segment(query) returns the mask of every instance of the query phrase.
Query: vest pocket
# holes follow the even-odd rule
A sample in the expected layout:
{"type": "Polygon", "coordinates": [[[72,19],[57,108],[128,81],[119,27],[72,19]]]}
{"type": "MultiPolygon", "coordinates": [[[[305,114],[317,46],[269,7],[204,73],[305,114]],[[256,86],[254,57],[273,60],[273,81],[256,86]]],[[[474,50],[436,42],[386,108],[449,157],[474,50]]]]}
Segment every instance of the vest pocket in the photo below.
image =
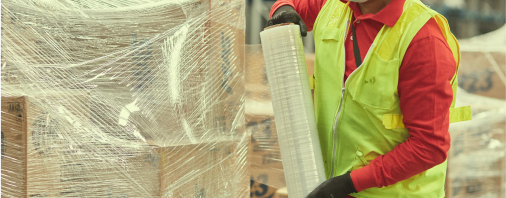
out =
{"type": "Polygon", "coordinates": [[[353,79],[349,79],[350,90],[353,95],[354,100],[371,107],[383,109],[390,109],[398,99],[397,93],[398,75],[400,63],[398,59],[388,61],[381,58],[376,52],[372,52],[366,59],[358,72],[354,75],[353,79]]]}
{"type": "Polygon", "coordinates": [[[322,39],[322,41],[330,41],[328,40],[340,41],[342,36],[341,31],[342,33],[342,28],[334,28],[326,27],[323,32],[322,39]]]}

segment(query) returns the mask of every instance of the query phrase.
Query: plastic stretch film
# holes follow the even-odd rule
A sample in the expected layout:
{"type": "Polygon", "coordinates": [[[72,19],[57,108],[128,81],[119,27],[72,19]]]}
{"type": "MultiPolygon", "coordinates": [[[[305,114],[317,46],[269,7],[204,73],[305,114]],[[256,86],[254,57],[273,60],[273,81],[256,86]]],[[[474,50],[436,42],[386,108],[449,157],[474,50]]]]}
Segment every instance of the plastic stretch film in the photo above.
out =
{"type": "Polygon", "coordinates": [[[506,55],[504,45],[506,30],[506,25],[497,30],[471,38],[459,40],[461,52],[461,60],[458,75],[459,88],[456,100],[456,106],[471,106],[473,120],[469,121],[450,124],[449,130],[451,138],[451,145],[448,155],[448,165],[446,185],[446,197],[453,198],[505,198],[506,166],[505,156],[506,150],[506,103],[505,99],[506,77],[506,55]]]}
{"type": "Polygon", "coordinates": [[[493,198],[500,198],[504,197],[505,167],[505,128],[506,114],[505,107],[506,101],[468,93],[462,89],[458,89],[456,105],[472,105],[473,120],[465,122],[450,124],[451,147],[448,153],[448,164],[446,188],[446,197],[455,198],[488,197],[493,198]]]}
{"type": "Polygon", "coordinates": [[[251,134],[251,142],[249,147],[251,183],[251,198],[261,198],[276,197],[276,190],[286,187],[286,185],[278,139],[269,86],[267,78],[264,58],[261,45],[247,45],[245,50],[246,54],[245,83],[245,119],[246,131],[251,134]]]}
{"type": "Polygon", "coordinates": [[[272,100],[272,104],[276,121],[276,125],[288,192],[289,196],[295,198],[307,196],[312,190],[325,180],[325,174],[319,141],[311,95],[307,73],[303,47],[298,25],[285,25],[267,29],[260,33],[272,100]]]}
{"type": "Polygon", "coordinates": [[[247,153],[250,136],[244,129],[244,1],[236,0],[89,0],[85,1],[67,0],[2,0],[1,115],[1,173],[2,197],[131,197],[231,197],[249,197],[249,164],[247,153]]]}

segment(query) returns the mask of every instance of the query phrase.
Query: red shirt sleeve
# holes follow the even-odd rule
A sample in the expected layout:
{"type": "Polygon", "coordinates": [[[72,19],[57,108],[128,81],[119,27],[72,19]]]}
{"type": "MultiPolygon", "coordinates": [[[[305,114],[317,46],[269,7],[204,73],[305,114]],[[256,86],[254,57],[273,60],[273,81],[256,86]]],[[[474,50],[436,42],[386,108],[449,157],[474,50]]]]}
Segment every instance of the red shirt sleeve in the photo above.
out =
{"type": "Polygon", "coordinates": [[[352,171],[351,176],[357,192],[372,187],[381,187],[391,185],[411,177],[435,166],[445,161],[450,147],[449,124],[449,111],[453,98],[452,88],[450,82],[456,70],[456,63],[449,47],[434,19],[431,19],[417,34],[408,48],[403,60],[399,73],[398,93],[400,98],[400,104],[403,115],[403,121],[410,135],[406,141],[398,145],[390,152],[374,159],[368,166],[352,171]]]}
{"type": "Polygon", "coordinates": [[[306,25],[307,27],[307,31],[312,31],[314,24],[318,14],[323,6],[325,5],[326,1],[327,0],[279,0],[274,3],[274,4],[271,9],[270,14],[271,19],[273,17],[272,16],[276,10],[280,7],[285,5],[289,5],[293,7],[298,14],[299,14],[306,25]]]}

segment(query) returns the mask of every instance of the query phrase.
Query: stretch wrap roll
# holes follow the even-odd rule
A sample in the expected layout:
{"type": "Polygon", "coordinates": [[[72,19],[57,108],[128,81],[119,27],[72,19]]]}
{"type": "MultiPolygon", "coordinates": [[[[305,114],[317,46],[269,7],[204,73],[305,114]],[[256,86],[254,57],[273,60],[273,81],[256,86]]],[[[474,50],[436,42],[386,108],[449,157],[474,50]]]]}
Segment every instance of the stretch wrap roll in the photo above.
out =
{"type": "Polygon", "coordinates": [[[284,25],[263,30],[260,34],[270,89],[279,142],[289,197],[296,198],[301,198],[306,196],[315,188],[326,179],[319,140],[306,66],[302,41],[298,25],[284,25]]]}

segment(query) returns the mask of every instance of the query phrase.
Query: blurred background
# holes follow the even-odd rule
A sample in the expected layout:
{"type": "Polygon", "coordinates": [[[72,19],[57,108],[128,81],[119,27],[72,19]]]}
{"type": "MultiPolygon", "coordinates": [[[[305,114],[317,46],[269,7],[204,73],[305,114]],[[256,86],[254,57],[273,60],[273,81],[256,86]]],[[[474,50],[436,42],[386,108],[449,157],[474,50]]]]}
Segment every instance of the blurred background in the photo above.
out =
{"type": "MultiPolygon", "coordinates": [[[[473,117],[472,121],[451,124],[449,130],[451,138],[451,147],[448,153],[448,166],[445,189],[447,198],[506,198],[506,134],[506,51],[505,0],[420,0],[447,18],[452,32],[459,41],[461,52],[461,61],[458,74],[458,83],[459,87],[455,106],[471,106],[473,117]]],[[[245,107],[246,129],[251,135],[250,151],[251,155],[251,198],[287,198],[284,173],[277,135],[270,94],[259,34],[264,28],[269,17],[270,9],[276,1],[270,0],[247,0],[246,5],[246,70],[245,74],[246,82],[246,103],[245,107]]],[[[310,31],[307,37],[303,38],[308,77],[310,78],[314,69],[314,41],[310,31]]]]}
{"type": "MultiPolygon", "coordinates": [[[[429,6],[433,9],[446,17],[450,25],[453,34],[459,39],[469,38],[475,36],[487,33],[498,29],[506,23],[505,7],[506,9],[505,0],[420,0],[429,6]]],[[[276,0],[247,0],[246,5],[246,44],[260,44],[259,32],[264,28],[269,17],[270,9],[276,0]]],[[[304,39],[305,51],[308,53],[314,52],[314,46],[311,33],[304,39]]]]}

